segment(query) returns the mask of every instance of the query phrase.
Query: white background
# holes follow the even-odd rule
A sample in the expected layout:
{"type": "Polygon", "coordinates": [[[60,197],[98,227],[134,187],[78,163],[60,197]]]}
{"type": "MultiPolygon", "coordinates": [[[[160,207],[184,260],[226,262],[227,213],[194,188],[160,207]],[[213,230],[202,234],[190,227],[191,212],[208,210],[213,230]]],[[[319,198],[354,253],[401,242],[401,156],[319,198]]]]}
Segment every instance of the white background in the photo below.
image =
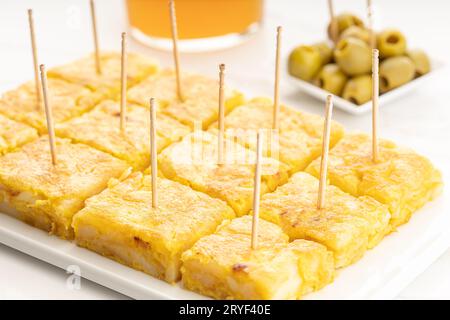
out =
{"type": "MultiPolygon", "coordinates": [[[[26,9],[34,8],[40,62],[50,66],[70,61],[92,51],[88,0],[24,0],[8,1],[2,0],[0,6],[0,90],[4,91],[33,77],[26,9]]],[[[227,79],[244,92],[255,95],[272,95],[275,28],[280,24],[284,26],[283,51],[283,63],[292,48],[297,44],[315,42],[323,39],[327,17],[326,0],[268,0],[266,4],[265,24],[263,30],[249,41],[238,47],[213,53],[185,54],[180,57],[183,69],[216,76],[218,63],[227,63],[227,79]]],[[[448,68],[437,78],[402,99],[380,108],[380,127],[382,135],[413,148],[431,158],[443,172],[445,181],[450,181],[450,153],[449,149],[450,131],[450,73],[448,68]]],[[[67,275],[64,271],[0,245],[0,298],[85,299],[122,298],[126,297],[83,279],[81,290],[68,290],[66,284],[67,275]]],[[[373,0],[375,7],[375,28],[396,27],[405,33],[411,46],[424,48],[432,56],[450,64],[450,18],[450,2],[445,0],[410,1],[406,0],[373,0]]],[[[399,298],[450,299],[450,250],[400,294],[399,298]]],[[[120,32],[126,31],[126,12],[122,0],[97,0],[97,10],[101,48],[106,49],[120,49],[120,32]]],[[[300,92],[287,81],[287,75],[283,73],[281,90],[283,102],[311,112],[322,113],[322,104],[300,92]]],[[[370,130],[370,115],[354,117],[335,109],[334,118],[342,123],[350,130],[370,130]]],[[[365,0],[335,0],[336,12],[349,10],[364,16],[365,0]]],[[[155,56],[163,65],[171,66],[171,53],[151,50],[132,42],[131,47],[135,50],[155,56]]]]}

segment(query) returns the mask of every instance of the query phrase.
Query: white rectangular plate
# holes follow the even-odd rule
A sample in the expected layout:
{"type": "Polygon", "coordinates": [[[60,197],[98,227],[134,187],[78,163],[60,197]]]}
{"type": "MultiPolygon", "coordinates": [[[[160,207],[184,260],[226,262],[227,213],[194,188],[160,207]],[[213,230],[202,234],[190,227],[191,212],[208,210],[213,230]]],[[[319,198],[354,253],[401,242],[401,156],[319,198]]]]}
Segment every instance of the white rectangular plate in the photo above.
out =
{"type": "MultiPolygon", "coordinates": [[[[448,202],[448,195],[444,195],[428,204],[413,216],[409,223],[399,228],[398,232],[391,234],[378,246],[366,254],[363,259],[351,266],[340,271],[334,283],[323,289],[306,297],[308,299],[390,299],[395,297],[414,279],[438,258],[448,248],[449,242],[448,231],[450,206],[448,202]]],[[[77,265],[81,271],[81,276],[116,291],[136,299],[200,299],[206,298],[183,289],[180,284],[171,285],[140,272],[134,270],[68,242],[40,231],[4,214],[0,214],[0,242],[15,249],[64,269],[71,265],[77,265]]]]}
{"type": "MultiPolygon", "coordinates": [[[[379,96],[379,106],[382,107],[398,98],[406,95],[423,84],[426,81],[437,76],[444,68],[445,64],[438,60],[432,60],[432,71],[422,76],[417,78],[410,82],[379,96]]],[[[349,113],[357,115],[366,113],[371,111],[372,107],[370,101],[361,105],[357,105],[338,96],[334,96],[333,99],[334,106],[349,113]]],[[[306,81],[290,76],[291,82],[307,94],[326,102],[326,98],[330,93],[306,81]]]]}

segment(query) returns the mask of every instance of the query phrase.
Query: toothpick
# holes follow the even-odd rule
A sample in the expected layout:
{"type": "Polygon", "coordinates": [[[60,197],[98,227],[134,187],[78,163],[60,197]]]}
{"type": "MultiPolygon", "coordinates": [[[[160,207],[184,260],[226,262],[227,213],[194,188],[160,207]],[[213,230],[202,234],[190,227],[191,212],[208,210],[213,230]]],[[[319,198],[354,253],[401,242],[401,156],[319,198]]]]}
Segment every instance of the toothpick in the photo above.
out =
{"type": "Polygon", "coordinates": [[[259,218],[260,196],[261,174],[262,143],[261,131],[258,131],[257,136],[256,160],[255,167],[254,184],[253,201],[253,210],[252,229],[251,248],[256,250],[258,243],[258,226],[259,218]]]}
{"type": "Polygon", "coordinates": [[[97,28],[94,0],[90,0],[91,17],[92,21],[92,27],[94,42],[95,50],[95,54],[96,70],[97,74],[101,74],[102,72],[100,62],[100,56],[98,39],[97,28]]]}
{"type": "Polygon", "coordinates": [[[336,18],[335,17],[334,11],[333,0],[328,0],[328,6],[330,18],[331,28],[330,30],[332,41],[336,44],[338,40],[338,22],[336,18]]]}
{"type": "Polygon", "coordinates": [[[36,105],[38,109],[41,109],[42,95],[41,87],[39,77],[39,69],[37,51],[37,47],[36,43],[34,26],[33,11],[32,9],[28,9],[28,15],[30,34],[32,50],[33,62],[34,70],[35,82],[35,86],[37,103],[36,105]]]}
{"type": "Polygon", "coordinates": [[[278,25],[277,30],[276,52],[275,67],[275,73],[274,94],[274,98],[273,121],[273,126],[272,124],[273,129],[278,129],[279,127],[279,77],[280,61],[281,39],[282,27],[278,25]]]}
{"type": "Polygon", "coordinates": [[[326,105],[325,118],[323,134],[322,150],[320,170],[320,175],[317,208],[322,209],[325,204],[326,185],[327,179],[327,174],[328,160],[330,140],[330,135],[332,119],[332,112],[333,106],[332,95],[327,95],[326,105]]]}
{"type": "Polygon", "coordinates": [[[225,123],[225,118],[224,95],[224,84],[225,68],[225,64],[220,64],[219,69],[219,119],[218,124],[219,128],[218,143],[219,143],[218,148],[218,161],[219,165],[224,164],[224,145],[225,123]]]}
{"type": "Polygon", "coordinates": [[[158,201],[157,186],[157,176],[158,172],[157,163],[157,155],[156,132],[156,112],[155,99],[151,97],[150,102],[150,129],[151,151],[151,167],[152,189],[152,207],[157,208],[158,201]]]}
{"type": "Polygon", "coordinates": [[[48,99],[48,93],[47,78],[45,66],[44,64],[40,64],[40,72],[42,84],[43,99],[45,110],[47,125],[49,138],[50,148],[52,160],[52,165],[56,165],[57,161],[56,150],[56,143],[54,127],[54,122],[52,114],[52,110],[49,104],[48,99]]]}
{"type": "Polygon", "coordinates": [[[178,44],[178,39],[177,24],[176,17],[175,4],[174,0],[170,0],[169,2],[169,6],[171,23],[171,27],[173,46],[173,54],[176,74],[177,94],[180,101],[184,100],[182,92],[181,84],[180,67],[179,57],[178,44]]]}
{"type": "Polygon", "coordinates": [[[373,27],[373,11],[372,2],[371,0],[367,0],[367,8],[368,28],[370,36],[370,45],[371,49],[372,49],[376,48],[375,37],[375,35],[373,27]]]}
{"type": "Polygon", "coordinates": [[[372,157],[374,162],[378,161],[379,154],[378,143],[378,119],[379,97],[379,52],[377,49],[373,49],[372,52],[372,157]]]}
{"type": "Polygon", "coordinates": [[[120,116],[120,129],[123,133],[125,131],[126,121],[126,113],[127,109],[126,102],[127,80],[127,62],[126,43],[127,45],[126,38],[126,33],[124,32],[122,33],[121,50],[121,100],[120,107],[121,111],[120,116]]]}

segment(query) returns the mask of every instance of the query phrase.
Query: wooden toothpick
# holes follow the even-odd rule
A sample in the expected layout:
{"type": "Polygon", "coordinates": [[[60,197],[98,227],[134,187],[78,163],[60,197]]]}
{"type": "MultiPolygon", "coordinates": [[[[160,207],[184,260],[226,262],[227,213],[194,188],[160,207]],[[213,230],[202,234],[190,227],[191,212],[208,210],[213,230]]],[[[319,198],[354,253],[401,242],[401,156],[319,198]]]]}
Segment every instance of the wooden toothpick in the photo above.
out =
{"type": "Polygon", "coordinates": [[[37,103],[37,105],[36,103],[37,109],[41,109],[42,103],[42,91],[40,82],[39,77],[39,68],[38,61],[37,48],[35,34],[33,14],[33,10],[32,9],[28,9],[28,15],[30,34],[32,51],[34,71],[35,81],[35,87],[37,103]]]}
{"type": "Polygon", "coordinates": [[[224,94],[224,84],[225,68],[225,64],[220,64],[219,69],[219,119],[218,124],[219,128],[218,143],[219,143],[218,148],[218,161],[219,165],[225,164],[224,157],[224,146],[225,124],[225,117],[224,94]]]}
{"type": "Polygon", "coordinates": [[[54,123],[53,119],[51,106],[49,105],[48,98],[48,94],[47,77],[46,72],[45,65],[41,64],[40,67],[40,74],[42,83],[43,99],[45,110],[47,124],[49,139],[52,162],[53,165],[56,165],[57,161],[56,150],[56,143],[54,127],[54,123]]]}
{"type": "Polygon", "coordinates": [[[262,147],[262,142],[261,131],[258,131],[257,136],[256,160],[255,167],[254,184],[253,201],[253,210],[252,227],[251,248],[256,250],[258,243],[258,233],[259,211],[260,203],[261,169],[262,147]]]}
{"type": "Polygon", "coordinates": [[[332,112],[333,106],[332,95],[327,95],[326,105],[325,118],[323,134],[322,150],[320,170],[320,175],[317,208],[322,209],[325,204],[325,200],[327,177],[328,157],[329,151],[330,139],[330,135],[332,119],[332,112]]]}
{"type": "Polygon", "coordinates": [[[126,113],[127,109],[126,102],[127,80],[127,64],[126,41],[126,33],[124,32],[122,33],[121,50],[121,96],[120,111],[121,109],[120,118],[120,130],[125,133],[126,121],[126,113]]]}
{"type": "Polygon", "coordinates": [[[97,74],[101,74],[102,73],[100,61],[100,57],[99,46],[97,28],[96,17],[94,0],[90,0],[91,17],[92,21],[92,27],[94,43],[95,51],[95,56],[96,70],[97,74]]]}
{"type": "Polygon", "coordinates": [[[157,176],[158,172],[157,161],[157,153],[156,130],[156,112],[155,99],[151,97],[150,102],[150,130],[151,152],[151,162],[152,196],[152,207],[156,209],[158,204],[157,183],[157,176]]]}
{"type": "Polygon", "coordinates": [[[183,101],[184,99],[182,92],[181,84],[180,67],[179,57],[178,44],[178,37],[177,24],[176,17],[175,4],[174,0],[170,0],[169,2],[169,6],[171,23],[171,27],[173,46],[173,53],[176,75],[177,93],[179,101],[183,101]]]}
{"type": "Polygon", "coordinates": [[[333,2],[333,0],[328,0],[328,6],[330,18],[330,28],[331,37],[332,41],[336,44],[338,40],[338,22],[335,16],[333,2]]]}
{"type": "Polygon", "coordinates": [[[280,59],[281,41],[282,27],[278,25],[277,30],[276,52],[275,67],[275,71],[274,94],[274,100],[273,119],[273,123],[272,128],[276,130],[277,129],[279,129],[279,79],[280,59]]]}
{"type": "Polygon", "coordinates": [[[373,11],[372,2],[371,0],[367,0],[367,13],[368,23],[368,27],[370,38],[370,45],[371,49],[372,49],[376,48],[375,37],[375,35],[373,25],[373,11]]]}
{"type": "Polygon", "coordinates": [[[372,52],[372,158],[374,162],[377,162],[379,157],[378,140],[378,119],[379,97],[379,52],[377,49],[373,49],[372,52]]]}

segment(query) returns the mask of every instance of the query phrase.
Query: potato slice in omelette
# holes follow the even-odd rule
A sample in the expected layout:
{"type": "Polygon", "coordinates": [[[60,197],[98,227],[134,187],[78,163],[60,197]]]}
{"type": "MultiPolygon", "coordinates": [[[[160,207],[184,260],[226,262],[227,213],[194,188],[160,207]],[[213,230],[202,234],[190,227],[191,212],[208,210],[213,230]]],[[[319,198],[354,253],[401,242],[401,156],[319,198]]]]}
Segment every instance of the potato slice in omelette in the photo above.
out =
{"type": "Polygon", "coordinates": [[[281,227],[291,240],[300,239],[307,239],[323,244],[334,253],[336,267],[343,267],[353,263],[363,256],[366,250],[372,248],[379,243],[390,230],[390,214],[388,208],[370,197],[363,196],[356,198],[333,186],[328,186],[326,190],[326,202],[324,208],[317,210],[317,205],[319,182],[315,177],[303,172],[298,172],[291,177],[289,182],[280,187],[274,192],[263,196],[261,200],[260,214],[262,218],[275,223],[281,227]]]}
{"type": "Polygon", "coordinates": [[[33,128],[26,125],[22,123],[14,121],[0,114],[0,156],[6,153],[13,151],[19,147],[38,138],[37,131],[33,128]]]}
{"type": "Polygon", "coordinates": [[[187,289],[218,299],[297,299],[309,292],[317,290],[332,282],[334,275],[334,266],[332,253],[327,250],[323,245],[310,241],[298,240],[288,243],[288,237],[277,225],[263,220],[259,221],[258,245],[255,249],[251,249],[251,233],[252,217],[245,216],[231,220],[224,221],[214,234],[202,238],[182,256],[182,282],[187,289]]]}
{"type": "MultiPolygon", "coordinates": [[[[125,131],[120,131],[120,104],[111,100],[106,100],[101,103],[90,112],[72,120],[56,126],[56,135],[64,138],[68,138],[76,142],[86,144],[97,149],[111,154],[116,157],[126,161],[137,170],[143,170],[150,165],[150,132],[149,107],[144,107],[131,104],[127,104],[125,131]]],[[[158,152],[170,144],[179,140],[190,132],[190,128],[163,114],[157,113],[156,125],[157,135],[157,144],[158,152]]]]}
{"type": "MultiPolygon", "coordinates": [[[[88,56],[70,63],[52,68],[47,71],[50,78],[56,78],[63,79],[67,81],[85,86],[96,92],[100,92],[110,98],[116,98],[120,95],[121,81],[121,54],[117,52],[101,52],[100,56],[101,74],[97,73],[94,53],[88,56]]],[[[151,74],[155,73],[159,69],[156,61],[140,54],[129,52],[127,55],[127,86],[130,87],[138,83],[151,74]]]]}
{"type": "Polygon", "coordinates": [[[158,202],[156,209],[152,207],[152,181],[151,176],[136,172],[123,182],[115,184],[111,183],[107,189],[98,195],[87,200],[86,207],[75,216],[73,224],[77,244],[129,266],[171,283],[177,281],[180,276],[181,254],[188,249],[200,238],[214,232],[218,225],[225,219],[230,219],[235,216],[233,211],[222,201],[193,190],[187,186],[162,178],[157,178],[158,202]]]}
{"type": "MultiPolygon", "coordinates": [[[[139,84],[130,89],[128,93],[128,101],[142,105],[147,105],[149,97],[153,97],[157,99],[160,109],[165,113],[186,125],[205,129],[214,121],[218,119],[218,102],[219,88],[218,81],[204,76],[191,74],[181,74],[181,82],[184,101],[179,101],[177,94],[175,73],[171,70],[163,70],[161,72],[151,75],[139,84]]],[[[244,102],[243,94],[229,88],[225,88],[225,112],[227,113],[244,102]]]]}
{"type": "MultiPolygon", "coordinates": [[[[48,85],[49,103],[52,108],[53,119],[55,123],[60,123],[81,115],[90,110],[102,99],[102,95],[89,89],[82,85],[71,83],[63,80],[48,78],[48,85]]],[[[28,82],[15,89],[4,93],[0,102],[0,112],[12,119],[29,125],[37,129],[40,134],[47,134],[47,128],[46,119],[43,102],[40,106],[37,102],[36,92],[34,82],[28,82]]]]}
{"type": "MultiPolygon", "coordinates": [[[[194,189],[226,201],[235,211],[238,216],[246,214],[252,208],[253,191],[255,152],[248,149],[230,140],[225,140],[224,147],[224,164],[218,164],[218,137],[206,132],[196,132],[187,136],[180,142],[171,145],[161,152],[158,159],[160,169],[165,177],[190,186],[194,189]]],[[[277,186],[287,181],[288,177],[288,167],[274,159],[263,157],[262,164],[262,173],[261,190],[262,194],[273,191],[277,186]]]]}
{"type": "MultiPolygon", "coordinates": [[[[372,160],[372,141],[370,136],[362,133],[349,134],[329,152],[328,175],[330,182],[346,192],[356,196],[367,195],[388,206],[391,213],[391,224],[394,228],[408,222],[412,214],[427,202],[434,199],[442,192],[443,184],[441,173],[435,168],[429,160],[411,150],[397,146],[391,141],[379,139],[379,160],[375,164],[372,160]]],[[[320,169],[320,161],[316,159],[306,170],[310,173],[318,177],[320,169]]]]}
{"type": "MultiPolygon", "coordinates": [[[[267,130],[266,139],[270,139],[266,144],[266,149],[264,154],[275,158],[289,165],[291,174],[300,170],[304,170],[309,164],[321,154],[323,123],[324,119],[317,115],[302,112],[290,107],[280,105],[279,126],[279,132],[271,131],[273,123],[273,103],[271,99],[265,98],[255,98],[231,111],[225,118],[225,129],[227,137],[231,139],[235,137],[241,143],[255,151],[256,149],[256,132],[259,128],[267,130]]],[[[344,130],[341,125],[333,121],[330,136],[330,147],[332,147],[344,136],[344,130]]],[[[217,132],[217,122],[210,126],[209,131],[217,132]]]]}
{"type": "Polygon", "coordinates": [[[66,239],[73,239],[73,230],[71,226],[73,215],[84,207],[84,202],[87,198],[100,192],[105,188],[111,178],[118,178],[128,171],[129,165],[125,162],[107,154],[82,144],[72,144],[68,139],[56,139],[56,147],[57,161],[56,166],[52,164],[49,144],[47,135],[25,145],[18,151],[7,154],[0,158],[0,211],[16,217],[34,226],[66,239]]]}

